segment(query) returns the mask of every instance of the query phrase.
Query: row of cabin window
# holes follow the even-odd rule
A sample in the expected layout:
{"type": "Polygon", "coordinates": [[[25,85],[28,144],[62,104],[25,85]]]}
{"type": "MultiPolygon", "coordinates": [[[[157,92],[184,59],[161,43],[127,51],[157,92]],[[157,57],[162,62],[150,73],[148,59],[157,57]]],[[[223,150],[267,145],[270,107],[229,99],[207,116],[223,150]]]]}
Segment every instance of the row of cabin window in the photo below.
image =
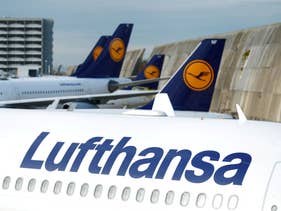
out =
{"type": "Polygon", "coordinates": [[[22,95],[35,94],[50,94],[59,93],[63,93],[76,92],[76,93],[80,92],[84,92],[84,89],[74,89],[72,90],[54,90],[42,91],[44,90],[40,91],[25,91],[21,92],[22,95]]]}
{"type": "MultiPolygon", "coordinates": [[[[204,192],[197,195],[195,204],[197,208],[202,208],[206,206],[207,196],[204,192]]],[[[237,195],[231,195],[227,201],[227,208],[230,210],[235,210],[238,205],[239,199],[237,195]]],[[[216,194],[213,198],[212,203],[212,207],[215,209],[221,209],[224,199],[222,194],[216,194]]],[[[183,192],[180,197],[180,205],[184,207],[190,204],[190,192],[183,192]]],[[[158,189],[154,189],[151,193],[150,198],[150,203],[155,204],[159,202],[160,195],[160,191],[158,189]]],[[[175,193],[174,191],[168,191],[165,196],[165,204],[170,205],[174,203],[175,193]]],[[[130,199],[131,193],[131,187],[124,187],[122,191],[121,198],[124,202],[130,199]]],[[[135,201],[139,202],[143,202],[145,195],[145,188],[139,188],[136,193],[135,201]]],[[[88,183],[83,183],[80,188],[80,196],[85,197],[88,195],[90,187],[88,183]]],[[[117,189],[115,185],[109,187],[107,194],[107,198],[111,200],[116,197],[117,189]]],[[[67,186],[66,193],[68,196],[72,196],[74,193],[77,185],[73,182],[69,182],[67,186]]],[[[102,184],[97,184],[94,189],[94,197],[98,199],[102,196],[103,188],[102,184]]],[[[53,188],[53,194],[60,194],[62,190],[63,183],[60,181],[56,181],[53,188]]],[[[33,178],[28,181],[27,190],[29,192],[34,192],[36,185],[36,179],[33,178]]],[[[45,193],[48,191],[50,183],[48,180],[43,180],[40,187],[40,192],[45,193]]],[[[8,176],[3,179],[2,189],[6,190],[10,188],[11,182],[11,177],[8,176]]],[[[20,176],[16,181],[14,186],[16,191],[22,190],[24,179],[20,176]]]]}

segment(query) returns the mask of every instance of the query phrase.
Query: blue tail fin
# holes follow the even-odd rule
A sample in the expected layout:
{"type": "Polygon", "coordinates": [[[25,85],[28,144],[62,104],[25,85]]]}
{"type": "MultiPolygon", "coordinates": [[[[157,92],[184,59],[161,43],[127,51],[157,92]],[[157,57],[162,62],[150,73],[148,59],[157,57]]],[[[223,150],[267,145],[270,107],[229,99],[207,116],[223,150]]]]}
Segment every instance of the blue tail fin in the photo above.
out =
{"type": "Polygon", "coordinates": [[[90,52],[86,59],[83,63],[78,66],[74,74],[72,74],[72,76],[76,76],[79,75],[88,68],[90,64],[95,62],[98,58],[103,50],[106,43],[110,38],[112,36],[101,36],[98,41],[90,52]]]}
{"type": "MultiPolygon", "coordinates": [[[[173,106],[174,110],[204,111],[209,111],[210,106],[214,90],[219,68],[220,62],[221,60],[225,42],[225,39],[204,39],[198,46],[189,57],[185,60],[181,66],[163,88],[160,92],[163,93],[167,93],[173,106]]],[[[151,109],[154,101],[152,101],[146,105],[141,108],[143,109],[151,109]]]]}
{"type": "Polygon", "coordinates": [[[89,65],[86,70],[77,75],[77,77],[84,78],[98,78],[115,77],[119,77],[119,76],[124,59],[129,41],[133,26],[133,24],[120,24],[115,31],[112,36],[112,37],[108,39],[105,45],[103,50],[95,62],[89,65]]]}
{"type": "MultiPolygon", "coordinates": [[[[156,54],[158,55],[154,55],[141,71],[139,73],[135,79],[134,80],[134,81],[141,80],[158,78],[160,77],[165,55],[161,54],[156,54]]],[[[158,83],[160,82],[154,82],[142,85],[141,86],[141,87],[149,89],[157,89],[158,87],[158,83]]],[[[129,87],[125,90],[132,89],[132,87],[131,87],[129,87]]]]}

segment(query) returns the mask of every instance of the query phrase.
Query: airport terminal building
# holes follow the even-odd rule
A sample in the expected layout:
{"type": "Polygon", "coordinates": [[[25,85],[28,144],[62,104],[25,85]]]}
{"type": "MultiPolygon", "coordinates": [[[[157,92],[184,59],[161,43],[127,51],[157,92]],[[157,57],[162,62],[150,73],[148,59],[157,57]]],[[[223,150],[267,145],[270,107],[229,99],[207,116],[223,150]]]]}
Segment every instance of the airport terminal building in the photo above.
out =
{"type": "Polygon", "coordinates": [[[37,67],[44,74],[49,74],[52,68],[53,58],[53,28],[54,22],[50,19],[28,18],[9,18],[5,17],[0,19],[0,69],[6,72],[10,72],[16,71],[19,66],[26,65],[31,65],[37,67]]]}

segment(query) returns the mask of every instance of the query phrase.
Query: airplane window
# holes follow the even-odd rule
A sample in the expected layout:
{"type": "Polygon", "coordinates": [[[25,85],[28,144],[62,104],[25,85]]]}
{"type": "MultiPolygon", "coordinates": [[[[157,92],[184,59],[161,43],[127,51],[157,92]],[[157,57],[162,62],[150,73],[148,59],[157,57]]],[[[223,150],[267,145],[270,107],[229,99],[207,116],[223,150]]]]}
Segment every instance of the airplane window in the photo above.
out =
{"type": "Polygon", "coordinates": [[[180,201],[181,206],[187,206],[190,200],[190,193],[189,192],[186,192],[182,193],[180,201]]]}
{"type": "Polygon", "coordinates": [[[168,191],[166,195],[165,202],[167,205],[171,205],[173,202],[175,193],[173,192],[175,191],[168,191]]]}
{"type": "Polygon", "coordinates": [[[233,195],[229,197],[227,206],[229,210],[235,210],[236,209],[238,205],[239,199],[237,195],[233,195]]]}
{"type": "Polygon", "coordinates": [[[35,188],[36,182],[37,181],[33,178],[31,179],[30,179],[28,183],[28,187],[26,188],[28,188],[28,192],[33,192],[35,188]]]}
{"type": "Polygon", "coordinates": [[[96,198],[100,198],[102,193],[103,187],[103,186],[99,184],[95,187],[94,194],[95,199],[96,198]]]}
{"type": "Polygon", "coordinates": [[[108,199],[114,199],[115,198],[117,189],[116,186],[110,186],[108,192],[108,199]]]}
{"type": "Polygon", "coordinates": [[[6,176],[3,181],[2,186],[2,188],[6,190],[7,188],[8,190],[11,181],[11,177],[7,176],[6,176]]]}
{"type": "Polygon", "coordinates": [[[61,191],[62,186],[62,182],[61,181],[57,181],[54,186],[53,192],[56,194],[59,194],[61,191]]]}
{"type": "Polygon", "coordinates": [[[159,190],[156,189],[152,191],[150,199],[151,203],[157,203],[159,199],[160,194],[159,190]]]}
{"type": "Polygon", "coordinates": [[[88,194],[89,186],[87,183],[84,183],[81,187],[80,192],[80,196],[83,197],[84,197],[88,194]]]}
{"type": "Polygon", "coordinates": [[[277,211],[278,209],[279,208],[275,205],[274,204],[271,208],[271,211],[277,211]]]}
{"type": "Polygon", "coordinates": [[[205,206],[206,200],[206,194],[205,193],[202,193],[198,194],[196,201],[196,206],[199,208],[203,208],[205,206]]]}
{"type": "Polygon", "coordinates": [[[130,187],[125,187],[123,190],[122,195],[123,196],[121,196],[123,201],[127,201],[129,199],[131,190],[130,187]]]}
{"type": "Polygon", "coordinates": [[[22,189],[23,182],[23,178],[19,177],[20,178],[17,178],[15,185],[15,190],[19,191],[20,190],[22,189]]]}
{"type": "Polygon", "coordinates": [[[144,199],[145,194],[145,190],[142,188],[141,188],[137,191],[136,198],[137,203],[138,202],[142,202],[144,199]]]}
{"type": "Polygon", "coordinates": [[[46,193],[48,189],[49,183],[49,181],[47,180],[46,180],[42,181],[42,182],[40,190],[42,193],[46,193]]]}
{"type": "Polygon", "coordinates": [[[67,191],[67,195],[71,196],[71,194],[72,196],[75,190],[75,184],[76,183],[72,182],[68,184],[67,191]]]}
{"type": "Polygon", "coordinates": [[[221,208],[223,200],[223,196],[220,194],[216,194],[213,199],[212,205],[214,209],[218,209],[221,208]]]}

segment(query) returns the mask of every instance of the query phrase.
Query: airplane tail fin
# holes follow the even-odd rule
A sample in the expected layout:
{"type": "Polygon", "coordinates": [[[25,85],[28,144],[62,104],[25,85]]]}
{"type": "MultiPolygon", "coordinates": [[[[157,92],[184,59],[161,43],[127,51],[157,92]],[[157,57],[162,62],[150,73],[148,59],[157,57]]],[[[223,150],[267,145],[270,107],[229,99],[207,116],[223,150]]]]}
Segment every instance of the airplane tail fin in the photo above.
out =
{"type": "Polygon", "coordinates": [[[72,76],[77,76],[79,75],[88,68],[91,63],[94,63],[98,58],[103,50],[106,43],[110,38],[112,36],[107,36],[103,35],[105,36],[101,36],[98,41],[90,52],[89,54],[83,63],[79,65],[78,66],[75,72],[75,73],[72,74],[72,76]]]}
{"type": "Polygon", "coordinates": [[[92,62],[86,69],[86,70],[77,75],[77,77],[84,78],[98,78],[115,77],[119,77],[119,76],[124,59],[129,41],[133,26],[133,24],[120,24],[115,31],[111,37],[107,41],[102,51],[95,62],[92,62]]]}
{"type": "MultiPolygon", "coordinates": [[[[158,55],[154,55],[139,73],[135,79],[133,80],[135,81],[149,79],[153,79],[158,78],[160,77],[165,55],[161,54],[156,54],[158,55]]],[[[143,87],[149,89],[154,89],[154,90],[158,88],[158,85],[159,81],[155,82],[153,82],[141,85],[141,87],[143,87]]],[[[127,87],[126,90],[131,89],[133,88],[131,87],[127,87]]]]}
{"type": "MultiPolygon", "coordinates": [[[[225,42],[225,39],[206,39],[201,42],[189,57],[185,60],[181,66],[175,73],[159,93],[167,93],[173,106],[174,110],[204,111],[209,111],[210,106],[213,94],[221,60],[225,42]]],[[[151,102],[141,108],[142,109],[151,109],[153,104],[153,100],[151,102]]]]}

